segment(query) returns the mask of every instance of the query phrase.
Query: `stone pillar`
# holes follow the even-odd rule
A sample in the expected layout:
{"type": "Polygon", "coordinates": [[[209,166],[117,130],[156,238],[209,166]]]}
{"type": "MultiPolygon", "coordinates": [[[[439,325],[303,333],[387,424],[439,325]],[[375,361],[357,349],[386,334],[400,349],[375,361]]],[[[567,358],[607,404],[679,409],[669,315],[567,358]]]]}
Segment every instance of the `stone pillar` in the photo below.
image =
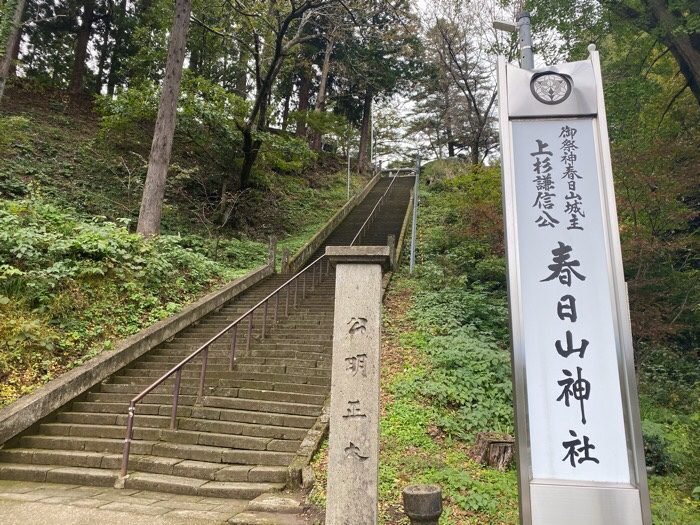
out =
{"type": "Polygon", "coordinates": [[[272,267],[274,273],[276,271],[277,245],[277,239],[274,235],[269,237],[268,261],[268,265],[272,267]]]}
{"type": "Polygon", "coordinates": [[[377,521],[379,430],[379,398],[382,273],[390,267],[390,247],[363,246],[353,247],[332,246],[326,249],[326,254],[336,267],[336,282],[332,371],[326,525],[375,525],[377,521]]]}
{"type": "Polygon", "coordinates": [[[281,267],[280,272],[284,274],[286,274],[290,273],[289,264],[290,257],[290,253],[288,249],[286,247],[283,251],[281,263],[281,267]]]}
{"type": "Polygon", "coordinates": [[[387,240],[387,244],[390,250],[390,260],[391,270],[393,271],[397,270],[397,268],[396,237],[394,234],[389,234],[387,240]]]}

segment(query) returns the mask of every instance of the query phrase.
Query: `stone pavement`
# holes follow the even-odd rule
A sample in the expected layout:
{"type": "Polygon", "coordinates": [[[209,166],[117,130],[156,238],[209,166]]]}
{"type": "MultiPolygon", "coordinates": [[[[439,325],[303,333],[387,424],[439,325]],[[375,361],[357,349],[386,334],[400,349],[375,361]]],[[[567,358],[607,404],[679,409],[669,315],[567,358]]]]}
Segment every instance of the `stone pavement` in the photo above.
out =
{"type": "Polygon", "coordinates": [[[244,525],[308,525],[309,521],[304,516],[300,496],[291,494],[265,494],[252,501],[181,495],[124,489],[105,488],[63,484],[55,484],[0,480],[0,525],[125,525],[210,525],[217,524],[244,525]]]}

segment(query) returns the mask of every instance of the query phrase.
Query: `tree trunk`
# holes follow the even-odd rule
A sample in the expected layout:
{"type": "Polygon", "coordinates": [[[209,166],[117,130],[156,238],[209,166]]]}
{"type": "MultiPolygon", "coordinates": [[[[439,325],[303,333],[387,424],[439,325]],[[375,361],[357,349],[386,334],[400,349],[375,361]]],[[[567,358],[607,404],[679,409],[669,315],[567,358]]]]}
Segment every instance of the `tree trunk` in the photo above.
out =
{"type": "Polygon", "coordinates": [[[366,171],[368,163],[370,139],[371,133],[371,119],[373,95],[373,91],[372,86],[368,87],[364,98],[363,113],[361,128],[359,149],[358,158],[358,167],[360,171],[364,173],[366,171]]]}
{"type": "MultiPolygon", "coordinates": [[[[305,67],[301,71],[298,99],[298,105],[297,109],[298,113],[306,113],[309,108],[309,102],[311,87],[311,80],[308,72],[305,67]]],[[[307,132],[306,128],[306,124],[303,120],[297,123],[296,134],[297,137],[305,137],[307,132]]]]}
{"type": "Polygon", "coordinates": [[[176,0],[174,17],[171,33],[159,107],[149,159],[148,170],[142,198],[137,231],[145,236],[157,235],[160,231],[160,226],[167,174],[171,153],[176,121],[176,114],[186,48],[187,35],[192,7],[191,0],[176,0]]]}
{"type": "Polygon", "coordinates": [[[281,129],[286,132],[288,125],[288,118],[290,109],[290,105],[292,93],[293,83],[290,81],[287,88],[285,93],[284,100],[282,115],[281,129]]]}
{"type": "Polygon", "coordinates": [[[244,99],[247,97],[247,87],[248,67],[247,65],[250,58],[249,52],[241,46],[238,62],[238,70],[236,75],[234,92],[239,96],[244,99]]]}
{"type": "Polygon", "coordinates": [[[244,161],[241,170],[239,183],[240,185],[240,189],[245,189],[249,187],[252,176],[252,171],[262,143],[258,140],[254,140],[252,131],[250,128],[246,128],[242,131],[243,137],[243,145],[244,161]]]}
{"type": "Polygon", "coordinates": [[[108,0],[107,11],[107,15],[104,19],[105,28],[104,31],[102,44],[100,50],[100,56],[98,64],[98,69],[96,87],[96,91],[98,94],[101,92],[106,61],[109,53],[109,43],[112,26],[113,10],[113,4],[112,0],[108,0]]]}
{"type": "Polygon", "coordinates": [[[448,148],[448,157],[455,157],[455,146],[452,119],[452,110],[450,92],[450,84],[447,82],[443,82],[443,88],[444,102],[446,137],[448,148]]]}
{"type": "Polygon", "coordinates": [[[16,38],[11,57],[10,66],[8,77],[13,77],[17,75],[17,64],[19,60],[21,41],[21,27],[16,38]]]}
{"type": "Polygon", "coordinates": [[[475,165],[480,163],[480,155],[479,140],[475,139],[470,147],[470,162],[475,165]]]}
{"type": "MultiPolygon", "coordinates": [[[[0,103],[2,100],[5,84],[10,72],[12,62],[13,52],[19,40],[21,23],[25,5],[25,0],[16,0],[14,6],[14,10],[7,40],[8,41],[0,43],[3,47],[0,50],[1,53],[0,58],[0,103]]],[[[12,4],[9,0],[3,7],[7,16],[9,15],[12,4]]]]}
{"type": "Polygon", "coordinates": [[[691,16],[698,14],[697,7],[691,7],[688,13],[676,12],[670,9],[668,0],[642,0],[639,7],[634,7],[628,3],[617,0],[598,0],[600,4],[608,8],[620,18],[629,22],[641,30],[656,38],[667,47],[677,62],[680,70],[698,103],[700,103],[700,38],[697,34],[689,35],[682,18],[689,20],[691,16]]]}
{"type": "MultiPolygon", "coordinates": [[[[334,40],[332,37],[327,44],[324,56],[324,61],[322,67],[318,92],[314,112],[319,113],[325,110],[326,101],[327,81],[330,69],[331,60],[334,44],[334,40]]],[[[312,136],[310,145],[313,150],[317,152],[321,152],[322,142],[322,136],[319,131],[315,131],[312,136]]]]}
{"type": "Polygon", "coordinates": [[[660,0],[649,0],[649,6],[653,16],[662,32],[658,36],[659,40],[666,45],[678,63],[679,68],[698,103],[700,103],[700,35],[696,34],[692,36],[683,31],[677,30],[682,24],[669,9],[669,2],[660,0]]]}
{"type": "Polygon", "coordinates": [[[119,15],[113,19],[114,31],[114,44],[110,62],[110,67],[107,82],[107,92],[110,97],[114,94],[115,88],[119,81],[121,64],[121,60],[123,52],[125,30],[124,26],[126,23],[126,0],[121,0],[119,7],[119,15]]]}
{"type": "Polygon", "coordinates": [[[86,0],[83,5],[83,11],[81,23],[77,33],[75,48],[73,65],[69,87],[69,92],[73,95],[81,94],[85,88],[85,75],[87,71],[87,52],[89,41],[91,36],[94,19],[95,0],[86,0]]]}

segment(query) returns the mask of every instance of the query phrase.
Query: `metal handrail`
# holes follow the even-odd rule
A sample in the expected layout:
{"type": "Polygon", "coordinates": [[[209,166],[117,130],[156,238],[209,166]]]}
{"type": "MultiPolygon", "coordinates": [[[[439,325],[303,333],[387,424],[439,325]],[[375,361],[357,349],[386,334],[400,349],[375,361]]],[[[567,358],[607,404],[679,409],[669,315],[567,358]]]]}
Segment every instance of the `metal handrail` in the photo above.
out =
{"type": "Polygon", "coordinates": [[[392,187],[395,181],[398,176],[399,171],[397,170],[394,175],[389,185],[383,194],[377,202],[364,222],[351,242],[349,246],[353,246],[356,241],[361,238],[362,232],[363,234],[365,228],[374,218],[375,212],[381,209],[381,205],[388,193],[392,187]]]}
{"type": "Polygon", "coordinates": [[[302,277],[302,298],[306,298],[306,273],[312,269],[312,290],[315,286],[318,272],[318,284],[323,280],[325,262],[325,275],[329,274],[331,262],[322,255],[273,291],[234,321],[228,325],[158,379],[130,401],[128,411],[127,428],[122,460],[120,476],[125,477],[128,471],[128,465],[131,443],[133,439],[133,425],[137,403],[175,374],[170,429],[176,431],[178,400],[179,400],[182,369],[196,357],[201,354],[202,361],[197,398],[199,402],[203,398],[209,347],[231,330],[231,342],[229,358],[229,371],[233,370],[237,341],[238,324],[248,318],[246,345],[246,350],[250,349],[253,332],[253,316],[258,308],[263,307],[263,317],[261,329],[261,339],[265,338],[268,313],[268,304],[271,299],[275,298],[274,315],[274,324],[277,323],[280,298],[280,293],[286,289],[284,315],[288,316],[289,311],[290,293],[289,286],[294,283],[293,304],[296,308],[299,289],[299,278],[302,277]]]}
{"type": "MultiPolygon", "coordinates": [[[[128,411],[127,426],[120,475],[123,479],[127,474],[131,443],[133,439],[133,427],[137,403],[175,374],[171,415],[170,430],[176,430],[177,422],[177,413],[182,372],[183,367],[201,354],[202,360],[197,397],[197,403],[203,399],[209,348],[222,337],[231,331],[231,339],[229,359],[229,371],[233,371],[237,341],[238,324],[248,318],[246,345],[246,350],[250,349],[253,332],[253,317],[257,309],[263,306],[263,316],[261,330],[261,338],[265,339],[269,301],[275,298],[274,315],[274,324],[277,323],[280,298],[279,294],[286,289],[285,305],[285,316],[288,316],[290,295],[289,285],[295,284],[293,306],[296,308],[300,276],[302,283],[302,298],[306,298],[306,274],[311,270],[312,288],[316,286],[317,272],[319,285],[322,280],[324,273],[324,263],[326,276],[330,271],[330,261],[323,254],[261,300],[246,312],[207,341],[196,350],[164,374],[130,401],[128,411]]],[[[360,238],[364,230],[380,207],[397,178],[398,171],[384,193],[377,202],[351,242],[350,247],[360,238]]]]}

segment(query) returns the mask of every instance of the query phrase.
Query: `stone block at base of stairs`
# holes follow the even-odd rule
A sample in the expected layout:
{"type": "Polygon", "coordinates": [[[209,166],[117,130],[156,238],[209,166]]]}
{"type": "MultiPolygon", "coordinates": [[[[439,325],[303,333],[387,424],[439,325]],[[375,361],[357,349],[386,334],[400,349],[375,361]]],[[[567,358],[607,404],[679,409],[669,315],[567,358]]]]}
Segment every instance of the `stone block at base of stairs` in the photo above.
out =
{"type": "Polygon", "coordinates": [[[287,514],[280,514],[260,512],[250,512],[246,511],[235,516],[227,521],[231,525],[308,525],[307,521],[301,517],[287,514]]]}
{"type": "Polygon", "coordinates": [[[281,493],[277,494],[273,493],[267,493],[259,496],[250,502],[246,511],[257,512],[292,514],[298,514],[303,511],[303,507],[300,496],[281,493]]]}
{"type": "Polygon", "coordinates": [[[199,496],[206,497],[249,500],[257,497],[261,494],[268,492],[281,490],[285,485],[277,483],[229,482],[213,481],[175,476],[141,473],[132,473],[125,479],[124,488],[131,489],[199,496]]]}

